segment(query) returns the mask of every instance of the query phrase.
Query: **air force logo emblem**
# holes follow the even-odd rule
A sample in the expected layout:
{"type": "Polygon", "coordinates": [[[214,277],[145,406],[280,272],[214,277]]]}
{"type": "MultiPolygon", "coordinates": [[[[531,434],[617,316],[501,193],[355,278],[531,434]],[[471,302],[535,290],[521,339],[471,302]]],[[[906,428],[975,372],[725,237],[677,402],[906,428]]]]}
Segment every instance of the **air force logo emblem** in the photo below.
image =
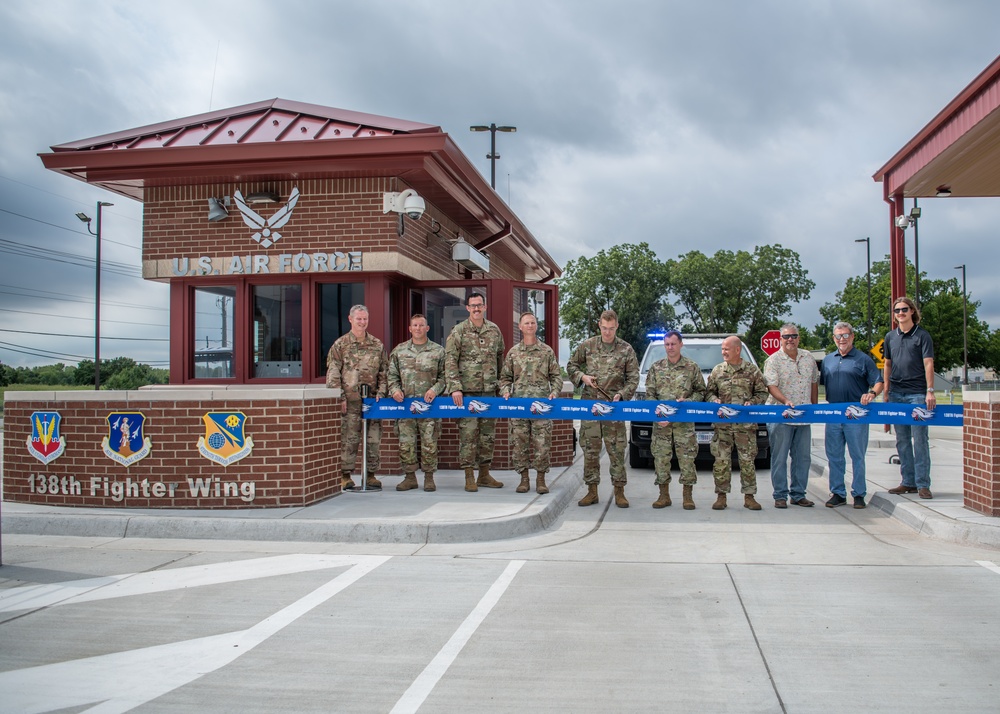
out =
{"type": "Polygon", "coordinates": [[[252,238],[264,248],[268,248],[278,241],[283,236],[277,230],[285,225],[290,219],[300,195],[298,187],[292,189],[288,202],[270,217],[265,219],[251,208],[239,190],[234,191],[234,198],[245,224],[254,231],[252,238]]]}
{"type": "Polygon", "coordinates": [[[248,456],[251,452],[254,444],[252,438],[245,436],[244,431],[246,416],[241,412],[208,412],[202,417],[206,428],[205,436],[199,438],[197,443],[200,454],[204,457],[225,467],[248,456]]]}
{"type": "Polygon", "coordinates": [[[27,441],[28,450],[30,454],[44,464],[49,463],[63,454],[67,443],[60,433],[61,414],[54,412],[34,412],[30,417],[32,432],[27,441]]]}
{"type": "Polygon", "coordinates": [[[144,437],[143,430],[145,419],[143,414],[136,412],[113,412],[107,416],[109,435],[102,440],[101,446],[105,455],[120,464],[127,467],[151,454],[151,441],[149,437],[144,437]]]}
{"type": "Polygon", "coordinates": [[[598,402],[596,402],[592,405],[591,412],[594,416],[606,416],[614,412],[614,407],[598,402]]]}

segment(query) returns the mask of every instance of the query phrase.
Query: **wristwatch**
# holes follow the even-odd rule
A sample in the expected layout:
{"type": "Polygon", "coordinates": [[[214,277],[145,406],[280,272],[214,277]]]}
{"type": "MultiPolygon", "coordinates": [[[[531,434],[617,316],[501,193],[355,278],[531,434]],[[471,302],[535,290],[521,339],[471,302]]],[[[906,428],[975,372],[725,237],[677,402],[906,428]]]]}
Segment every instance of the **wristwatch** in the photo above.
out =
{"type": "Polygon", "coordinates": [[[877,392],[873,389],[869,389],[868,392],[870,394],[873,396],[877,396],[877,392]]]}

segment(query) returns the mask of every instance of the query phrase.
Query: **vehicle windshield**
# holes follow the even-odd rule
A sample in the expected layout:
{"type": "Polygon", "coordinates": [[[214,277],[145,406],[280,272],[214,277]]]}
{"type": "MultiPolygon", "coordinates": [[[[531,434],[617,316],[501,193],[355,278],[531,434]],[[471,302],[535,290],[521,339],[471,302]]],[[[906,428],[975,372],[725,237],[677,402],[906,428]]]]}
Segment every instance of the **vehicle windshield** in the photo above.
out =
{"type": "MultiPolygon", "coordinates": [[[[709,372],[718,364],[722,362],[721,343],[708,344],[684,343],[681,354],[696,362],[703,372],[709,372]]],[[[641,366],[641,372],[647,372],[653,363],[666,357],[664,345],[660,342],[650,346],[641,366]]],[[[741,352],[742,360],[753,361],[748,349],[744,343],[741,352]]]]}

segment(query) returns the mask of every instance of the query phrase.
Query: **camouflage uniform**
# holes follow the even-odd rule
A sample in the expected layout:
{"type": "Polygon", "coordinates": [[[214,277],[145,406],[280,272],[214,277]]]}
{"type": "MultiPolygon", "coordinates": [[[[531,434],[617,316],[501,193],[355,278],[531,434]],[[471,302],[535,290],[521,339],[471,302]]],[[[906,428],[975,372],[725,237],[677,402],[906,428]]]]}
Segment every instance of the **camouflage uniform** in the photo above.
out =
{"type": "MultiPolygon", "coordinates": [[[[414,397],[422,399],[429,389],[433,389],[436,395],[442,394],[444,389],[444,348],[429,339],[425,344],[415,345],[411,339],[396,346],[389,357],[387,394],[390,396],[400,390],[405,397],[414,397]]],[[[419,433],[421,447],[420,461],[423,471],[428,474],[437,470],[438,442],[441,431],[441,419],[422,418],[418,419],[396,419],[395,432],[399,438],[400,458],[404,473],[415,473],[418,463],[416,448],[419,433]]]]}
{"type": "MultiPolygon", "coordinates": [[[[341,472],[353,472],[357,461],[357,453],[362,439],[362,401],[358,385],[365,384],[369,386],[371,396],[385,397],[388,360],[382,341],[367,333],[362,341],[349,332],[336,340],[330,349],[327,358],[327,388],[341,388],[347,404],[347,411],[343,414],[341,430],[342,444],[340,467],[341,472]]],[[[368,436],[367,467],[368,472],[377,472],[380,466],[379,444],[381,439],[381,421],[369,420],[368,436]]]]}
{"type": "MultiPolygon", "coordinates": [[[[670,468],[672,452],[676,453],[680,471],[679,482],[683,485],[694,485],[697,481],[695,462],[698,449],[694,423],[686,422],[667,423],[654,421],[651,450],[654,458],[657,486],[671,482],[670,468]]],[[[679,399],[701,402],[705,400],[705,381],[698,364],[682,355],[676,364],[671,364],[668,358],[663,358],[652,365],[647,375],[645,399],[675,401],[679,399]]]]}
{"type": "MultiPolygon", "coordinates": [[[[582,342],[574,352],[567,364],[567,370],[573,385],[580,386],[584,374],[595,376],[598,386],[612,398],[617,394],[623,400],[630,400],[635,393],[639,380],[638,362],[633,347],[617,336],[612,344],[606,345],[602,342],[601,335],[597,335],[582,342]]],[[[587,485],[600,483],[600,467],[599,462],[602,438],[609,454],[611,479],[614,484],[625,484],[627,480],[624,462],[626,442],[626,426],[624,421],[585,421],[581,422],[580,439],[584,454],[584,480],[587,485]]],[[[583,386],[582,399],[605,400],[604,396],[591,387],[583,386]]]]}
{"type": "MultiPolygon", "coordinates": [[[[446,392],[450,394],[460,390],[466,398],[483,396],[495,397],[499,373],[502,365],[505,347],[500,329],[495,323],[484,319],[484,324],[478,328],[468,319],[455,326],[446,341],[445,356],[446,392]]],[[[458,420],[460,466],[464,469],[473,468],[480,464],[490,464],[493,460],[496,418],[464,418],[458,420]]]]}
{"type": "MultiPolygon", "coordinates": [[[[505,360],[500,374],[499,389],[501,396],[548,398],[550,394],[561,392],[563,381],[554,351],[541,341],[529,346],[522,342],[511,349],[505,360]]],[[[514,472],[529,470],[532,452],[534,456],[534,467],[538,473],[545,474],[550,468],[550,448],[552,437],[552,421],[544,419],[510,419],[509,424],[509,434],[514,472]]]]}
{"type": "MultiPolygon", "coordinates": [[[[742,494],[756,494],[757,488],[754,461],[757,454],[756,433],[758,427],[757,423],[716,423],[710,451],[715,455],[714,474],[716,493],[727,493],[731,491],[732,450],[735,445],[740,468],[742,494]]],[[[725,362],[714,367],[708,379],[706,390],[706,401],[718,398],[724,404],[743,405],[748,402],[757,405],[763,404],[769,394],[762,374],[756,366],[744,359],[738,367],[725,362]]]]}

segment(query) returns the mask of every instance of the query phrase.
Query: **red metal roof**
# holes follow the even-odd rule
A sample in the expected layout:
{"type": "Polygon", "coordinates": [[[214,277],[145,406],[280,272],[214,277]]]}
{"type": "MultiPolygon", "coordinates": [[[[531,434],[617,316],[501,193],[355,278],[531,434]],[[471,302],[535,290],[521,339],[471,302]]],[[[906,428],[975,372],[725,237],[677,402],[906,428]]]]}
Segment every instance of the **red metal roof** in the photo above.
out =
{"type": "Polygon", "coordinates": [[[889,196],[901,194],[905,197],[935,197],[940,187],[948,187],[952,196],[1000,196],[1000,55],[989,66],[883,166],[872,177],[877,182],[884,182],[884,195],[889,196]]]}
{"type": "Polygon", "coordinates": [[[561,269],[439,126],[278,99],[274,99],[52,146],[52,153],[39,154],[45,167],[142,202],[145,186],[227,182],[235,179],[334,178],[398,176],[464,228],[470,236],[484,241],[509,227],[512,235],[503,242],[540,276],[561,274],[561,269]]]}

